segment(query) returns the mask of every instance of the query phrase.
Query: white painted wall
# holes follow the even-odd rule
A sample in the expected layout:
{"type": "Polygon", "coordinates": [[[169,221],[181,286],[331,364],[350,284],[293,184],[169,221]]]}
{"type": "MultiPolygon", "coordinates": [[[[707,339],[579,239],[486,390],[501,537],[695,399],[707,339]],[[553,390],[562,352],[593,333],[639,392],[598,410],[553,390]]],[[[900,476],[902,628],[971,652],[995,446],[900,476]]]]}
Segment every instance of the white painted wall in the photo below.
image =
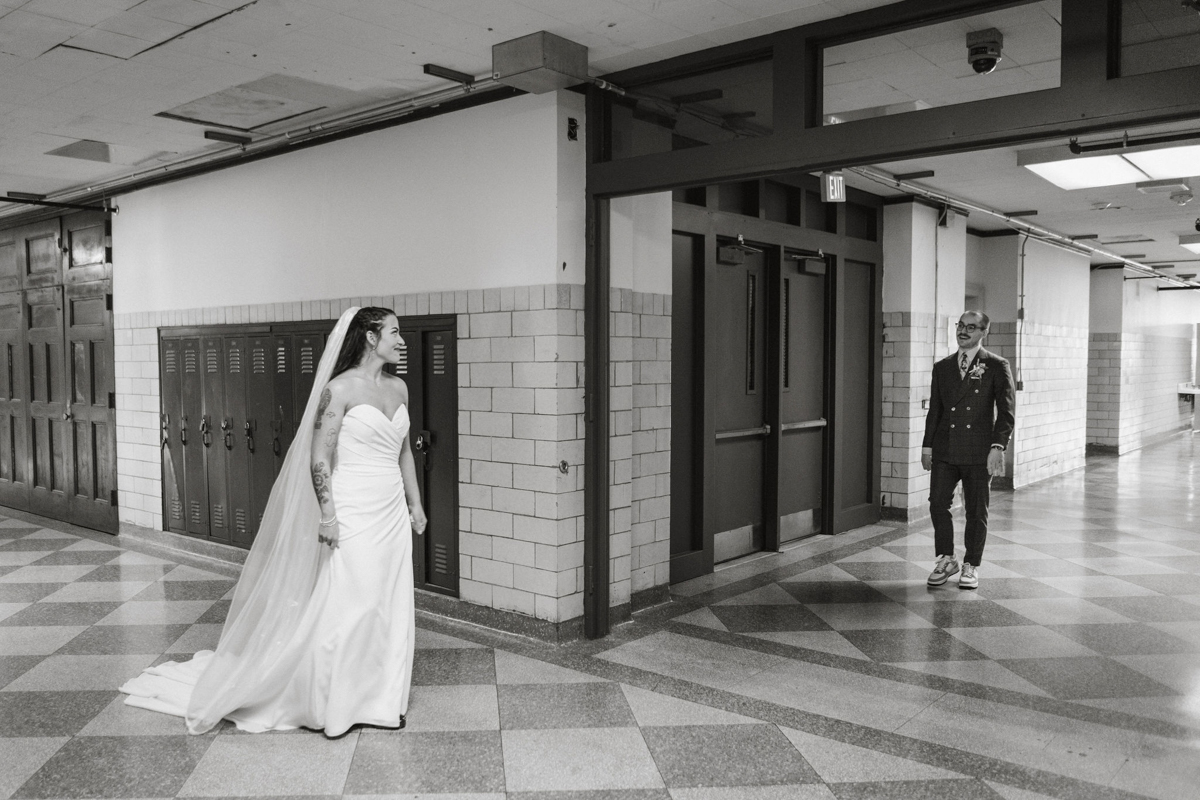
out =
{"type": "Polygon", "coordinates": [[[1082,329],[1088,324],[1090,303],[1090,268],[1087,256],[1049,245],[1034,239],[1024,242],[1024,237],[1014,237],[1023,243],[1025,256],[1024,271],[1024,286],[1026,319],[1045,325],[1054,325],[1082,329]]]}
{"type": "Polygon", "coordinates": [[[1123,322],[1124,288],[1123,270],[1100,269],[1091,272],[1090,283],[1089,334],[1118,334],[1122,332],[1123,322]]]}
{"type": "Polygon", "coordinates": [[[984,311],[994,321],[1007,322],[1016,320],[1018,286],[1017,275],[1017,260],[1019,237],[1014,236],[992,237],[968,236],[972,241],[969,249],[971,262],[968,267],[967,280],[984,287],[984,311]]]}
{"type": "Polygon", "coordinates": [[[639,292],[670,295],[672,291],[672,196],[670,192],[614,198],[610,204],[610,278],[612,287],[630,289],[639,292]]]}
{"type": "Polygon", "coordinates": [[[584,141],[566,143],[566,115],[582,120],[581,100],[571,93],[523,96],[303,150],[119,197],[120,213],[114,217],[114,312],[124,313],[327,298],[489,288],[565,282],[583,283],[583,219],[584,141]]]}

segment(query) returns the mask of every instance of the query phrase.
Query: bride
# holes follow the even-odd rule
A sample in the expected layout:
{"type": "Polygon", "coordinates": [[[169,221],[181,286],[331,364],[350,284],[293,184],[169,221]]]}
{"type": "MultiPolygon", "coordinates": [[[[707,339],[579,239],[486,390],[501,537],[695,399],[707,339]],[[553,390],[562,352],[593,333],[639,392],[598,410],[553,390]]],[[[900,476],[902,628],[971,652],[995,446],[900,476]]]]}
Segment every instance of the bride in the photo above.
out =
{"type": "Polygon", "coordinates": [[[395,728],[405,726],[415,634],[411,531],[421,534],[426,526],[409,439],[408,392],[405,383],[382,368],[400,361],[403,344],[396,315],[390,309],[367,307],[345,311],[330,335],[304,415],[272,491],[259,530],[240,577],[216,651],[199,651],[189,663],[168,662],[148,669],[121,687],[127,704],[185,717],[189,732],[199,735],[226,718],[243,730],[255,732],[307,727],[338,737],[356,724],[395,728]]]}

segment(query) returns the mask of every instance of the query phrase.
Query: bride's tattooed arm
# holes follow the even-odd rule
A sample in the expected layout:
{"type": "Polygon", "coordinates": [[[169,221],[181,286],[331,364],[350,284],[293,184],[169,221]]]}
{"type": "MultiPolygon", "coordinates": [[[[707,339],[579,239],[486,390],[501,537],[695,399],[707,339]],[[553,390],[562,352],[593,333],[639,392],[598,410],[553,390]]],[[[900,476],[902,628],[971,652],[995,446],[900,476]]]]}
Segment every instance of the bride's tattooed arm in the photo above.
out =
{"type": "Polygon", "coordinates": [[[319,527],[318,540],[336,548],[339,528],[337,521],[336,504],[333,490],[332,469],[338,434],[346,406],[344,397],[339,397],[337,382],[332,382],[322,390],[313,424],[313,434],[311,450],[310,470],[315,495],[320,507],[321,520],[325,523],[319,527]]]}

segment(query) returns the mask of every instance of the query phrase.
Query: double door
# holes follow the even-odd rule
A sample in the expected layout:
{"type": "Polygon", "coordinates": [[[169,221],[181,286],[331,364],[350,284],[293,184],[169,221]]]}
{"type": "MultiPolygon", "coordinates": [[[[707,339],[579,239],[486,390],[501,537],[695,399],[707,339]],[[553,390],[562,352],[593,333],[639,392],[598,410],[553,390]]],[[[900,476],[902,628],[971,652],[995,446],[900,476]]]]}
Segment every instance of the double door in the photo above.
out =
{"type": "MultiPolygon", "coordinates": [[[[314,323],[289,323],[267,326],[220,326],[164,331],[159,342],[162,379],[162,453],[165,527],[171,531],[248,549],[253,543],[275,480],[293,440],[310,393],[332,321],[314,323]]],[[[457,593],[457,418],[454,332],[445,320],[402,320],[405,354],[393,372],[406,380],[409,390],[410,435],[429,522],[426,536],[414,539],[414,569],[418,585],[443,592],[457,593]]]]}
{"type": "Polygon", "coordinates": [[[111,282],[111,238],[107,214],[86,212],[0,231],[0,504],[112,533],[118,528],[116,470],[114,349],[111,282]]]}

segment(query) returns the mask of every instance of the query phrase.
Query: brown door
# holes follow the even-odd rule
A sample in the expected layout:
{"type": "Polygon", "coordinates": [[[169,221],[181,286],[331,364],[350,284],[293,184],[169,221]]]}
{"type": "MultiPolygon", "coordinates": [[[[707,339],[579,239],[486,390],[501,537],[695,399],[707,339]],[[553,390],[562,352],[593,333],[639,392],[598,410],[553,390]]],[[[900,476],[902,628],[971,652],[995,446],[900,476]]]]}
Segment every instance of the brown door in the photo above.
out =
{"type": "Polygon", "coordinates": [[[31,477],[30,511],[58,519],[68,519],[67,434],[69,399],[64,361],[63,286],[49,286],[25,291],[26,319],[26,339],[29,364],[30,394],[29,408],[30,422],[30,436],[27,457],[28,470],[31,477]]]}
{"type": "Polygon", "coordinates": [[[763,253],[744,253],[743,264],[725,265],[718,263],[706,287],[706,340],[709,344],[706,373],[715,384],[715,452],[706,491],[707,519],[713,533],[714,559],[717,563],[763,549],[764,533],[764,466],[767,438],[772,431],[767,423],[768,381],[765,348],[767,277],[763,253]]]}
{"type": "Polygon", "coordinates": [[[779,338],[781,373],[778,378],[780,402],[779,507],[779,539],[781,543],[822,531],[822,503],[826,429],[825,328],[826,282],[825,262],[787,259],[783,262],[780,290],[780,325],[779,338]]]}
{"type": "Polygon", "coordinates": [[[63,280],[66,285],[112,279],[111,248],[111,224],[109,214],[102,212],[88,211],[62,217],[62,248],[66,258],[63,280]]]}
{"type": "MultiPolygon", "coordinates": [[[[26,372],[27,360],[24,356],[24,306],[21,291],[10,291],[0,294],[0,504],[27,509],[29,500],[29,484],[26,460],[28,432],[27,422],[29,381],[26,372]]],[[[4,247],[0,243],[0,255],[4,247]]]]}
{"type": "Polygon", "coordinates": [[[69,475],[70,521],[83,526],[115,533],[118,527],[115,464],[115,397],[113,333],[111,307],[111,282],[106,280],[69,284],[66,288],[66,339],[68,379],[65,433],[65,462],[69,475]]]}

